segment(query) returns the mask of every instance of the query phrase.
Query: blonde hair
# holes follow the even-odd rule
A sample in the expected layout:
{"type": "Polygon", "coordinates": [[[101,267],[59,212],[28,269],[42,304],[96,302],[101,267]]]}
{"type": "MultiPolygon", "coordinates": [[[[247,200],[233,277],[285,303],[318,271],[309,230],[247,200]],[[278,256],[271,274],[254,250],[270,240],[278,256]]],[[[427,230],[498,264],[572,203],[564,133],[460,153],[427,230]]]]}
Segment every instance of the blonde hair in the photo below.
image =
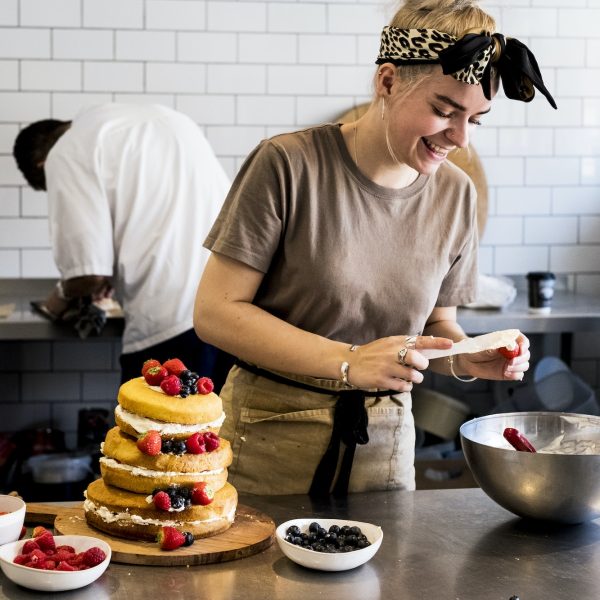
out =
{"type": "Polygon", "coordinates": [[[495,20],[480,8],[477,0],[405,0],[392,19],[390,25],[400,28],[430,28],[451,34],[456,37],[460,37],[470,30],[477,30],[494,32],[496,28],[495,20]]]}
{"type": "MultiPolygon", "coordinates": [[[[452,35],[459,38],[469,32],[486,31],[492,33],[496,31],[496,23],[493,17],[481,9],[477,0],[405,0],[392,18],[390,25],[399,28],[422,28],[435,29],[452,35]]],[[[407,94],[434,72],[434,65],[403,65],[396,68],[396,74],[404,84],[403,95],[407,94]]]]}

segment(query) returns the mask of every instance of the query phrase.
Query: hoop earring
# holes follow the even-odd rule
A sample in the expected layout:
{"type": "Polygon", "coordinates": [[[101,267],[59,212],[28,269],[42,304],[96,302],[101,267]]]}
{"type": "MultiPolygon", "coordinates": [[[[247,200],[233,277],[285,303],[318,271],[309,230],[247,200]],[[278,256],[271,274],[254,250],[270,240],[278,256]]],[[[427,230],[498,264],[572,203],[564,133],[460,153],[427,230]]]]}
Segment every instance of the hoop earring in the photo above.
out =
{"type": "Polygon", "coordinates": [[[385,106],[384,97],[382,97],[381,108],[381,119],[384,120],[384,116],[385,106]]]}

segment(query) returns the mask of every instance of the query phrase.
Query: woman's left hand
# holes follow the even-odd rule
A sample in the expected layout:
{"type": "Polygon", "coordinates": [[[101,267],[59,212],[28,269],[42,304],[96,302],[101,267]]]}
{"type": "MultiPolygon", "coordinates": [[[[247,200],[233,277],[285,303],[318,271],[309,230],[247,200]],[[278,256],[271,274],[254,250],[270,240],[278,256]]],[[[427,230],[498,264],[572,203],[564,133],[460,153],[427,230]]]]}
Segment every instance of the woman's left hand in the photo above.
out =
{"type": "Polygon", "coordinates": [[[516,341],[518,343],[520,352],[516,357],[508,359],[497,349],[488,350],[476,353],[468,354],[462,354],[455,357],[456,362],[460,368],[454,369],[473,377],[492,380],[521,381],[529,367],[530,354],[529,349],[530,344],[528,338],[521,333],[516,341]]]}

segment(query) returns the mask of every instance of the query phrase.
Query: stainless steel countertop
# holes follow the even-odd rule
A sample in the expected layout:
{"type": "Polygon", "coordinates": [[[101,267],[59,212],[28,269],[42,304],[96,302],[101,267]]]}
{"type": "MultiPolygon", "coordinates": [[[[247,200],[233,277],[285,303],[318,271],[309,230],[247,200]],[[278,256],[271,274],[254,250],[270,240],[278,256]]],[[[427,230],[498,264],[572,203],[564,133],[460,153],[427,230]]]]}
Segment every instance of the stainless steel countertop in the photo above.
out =
{"type": "MultiPolygon", "coordinates": [[[[306,600],[317,598],[332,600],[508,600],[514,594],[522,600],[592,600],[600,597],[600,520],[581,525],[560,527],[521,520],[494,503],[479,488],[406,492],[382,492],[351,495],[348,500],[314,505],[306,496],[264,497],[241,496],[242,502],[268,513],[277,524],[295,517],[347,518],[379,524],[384,532],[382,547],[370,562],[354,570],[337,573],[311,571],[289,561],[275,545],[258,555],[226,563],[189,567],[141,567],[113,563],[97,582],[78,591],[52,594],[54,600],[150,599],[178,600],[184,598],[219,600],[306,600]]],[[[0,575],[1,597],[17,600],[42,597],[14,585],[0,575]]]]}
{"type": "MultiPolygon", "coordinates": [[[[8,318],[0,318],[0,340],[48,340],[78,338],[78,334],[75,330],[72,323],[55,323],[34,311],[29,303],[33,300],[44,300],[55,285],[56,280],[38,279],[23,280],[19,279],[2,279],[0,283],[0,305],[7,304],[15,304],[15,309],[8,318]]],[[[120,339],[123,331],[123,318],[110,318],[107,322],[101,336],[108,339],[115,338],[120,339]]]]}
{"type": "MultiPolygon", "coordinates": [[[[460,308],[458,312],[458,320],[467,333],[471,335],[510,328],[517,328],[527,334],[544,333],[571,333],[579,331],[600,331],[600,297],[591,295],[583,295],[563,290],[557,290],[554,298],[552,312],[548,315],[533,315],[528,312],[526,291],[519,290],[515,301],[504,309],[472,309],[460,308]]],[[[11,316],[6,319],[0,319],[0,340],[19,340],[38,339],[47,340],[78,337],[71,324],[54,324],[31,310],[30,300],[45,298],[55,282],[54,280],[27,280],[5,279],[0,281],[0,304],[15,303],[15,310],[11,316]]],[[[103,338],[120,338],[123,328],[123,319],[109,319],[102,335],[103,338]]]]}
{"type": "Polygon", "coordinates": [[[458,313],[458,321],[468,334],[483,333],[512,328],[516,328],[527,334],[546,333],[556,333],[586,331],[600,331],[600,296],[578,294],[564,290],[557,290],[554,295],[551,312],[547,314],[531,314],[528,310],[528,303],[527,292],[520,290],[514,302],[504,309],[475,309],[459,308],[458,313]]]}

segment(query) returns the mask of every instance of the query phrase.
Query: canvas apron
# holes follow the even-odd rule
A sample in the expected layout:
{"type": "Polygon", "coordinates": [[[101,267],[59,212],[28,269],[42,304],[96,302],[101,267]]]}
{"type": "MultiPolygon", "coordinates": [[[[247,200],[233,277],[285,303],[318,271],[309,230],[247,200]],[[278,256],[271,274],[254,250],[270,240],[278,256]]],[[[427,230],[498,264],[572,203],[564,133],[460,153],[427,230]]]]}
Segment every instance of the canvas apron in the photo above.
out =
{"type": "MultiPolygon", "coordinates": [[[[229,470],[229,480],[239,491],[264,495],[308,493],[316,471],[332,440],[335,408],[344,386],[339,381],[283,374],[288,379],[332,392],[331,394],[310,391],[258,375],[236,365],[232,368],[221,392],[226,419],[219,435],[232,442],[233,460],[229,470]]],[[[363,399],[368,419],[368,443],[356,445],[348,486],[349,493],[372,490],[415,489],[414,458],[415,435],[410,392],[363,399]]],[[[342,469],[346,444],[342,442],[336,476],[342,469]]]]}

